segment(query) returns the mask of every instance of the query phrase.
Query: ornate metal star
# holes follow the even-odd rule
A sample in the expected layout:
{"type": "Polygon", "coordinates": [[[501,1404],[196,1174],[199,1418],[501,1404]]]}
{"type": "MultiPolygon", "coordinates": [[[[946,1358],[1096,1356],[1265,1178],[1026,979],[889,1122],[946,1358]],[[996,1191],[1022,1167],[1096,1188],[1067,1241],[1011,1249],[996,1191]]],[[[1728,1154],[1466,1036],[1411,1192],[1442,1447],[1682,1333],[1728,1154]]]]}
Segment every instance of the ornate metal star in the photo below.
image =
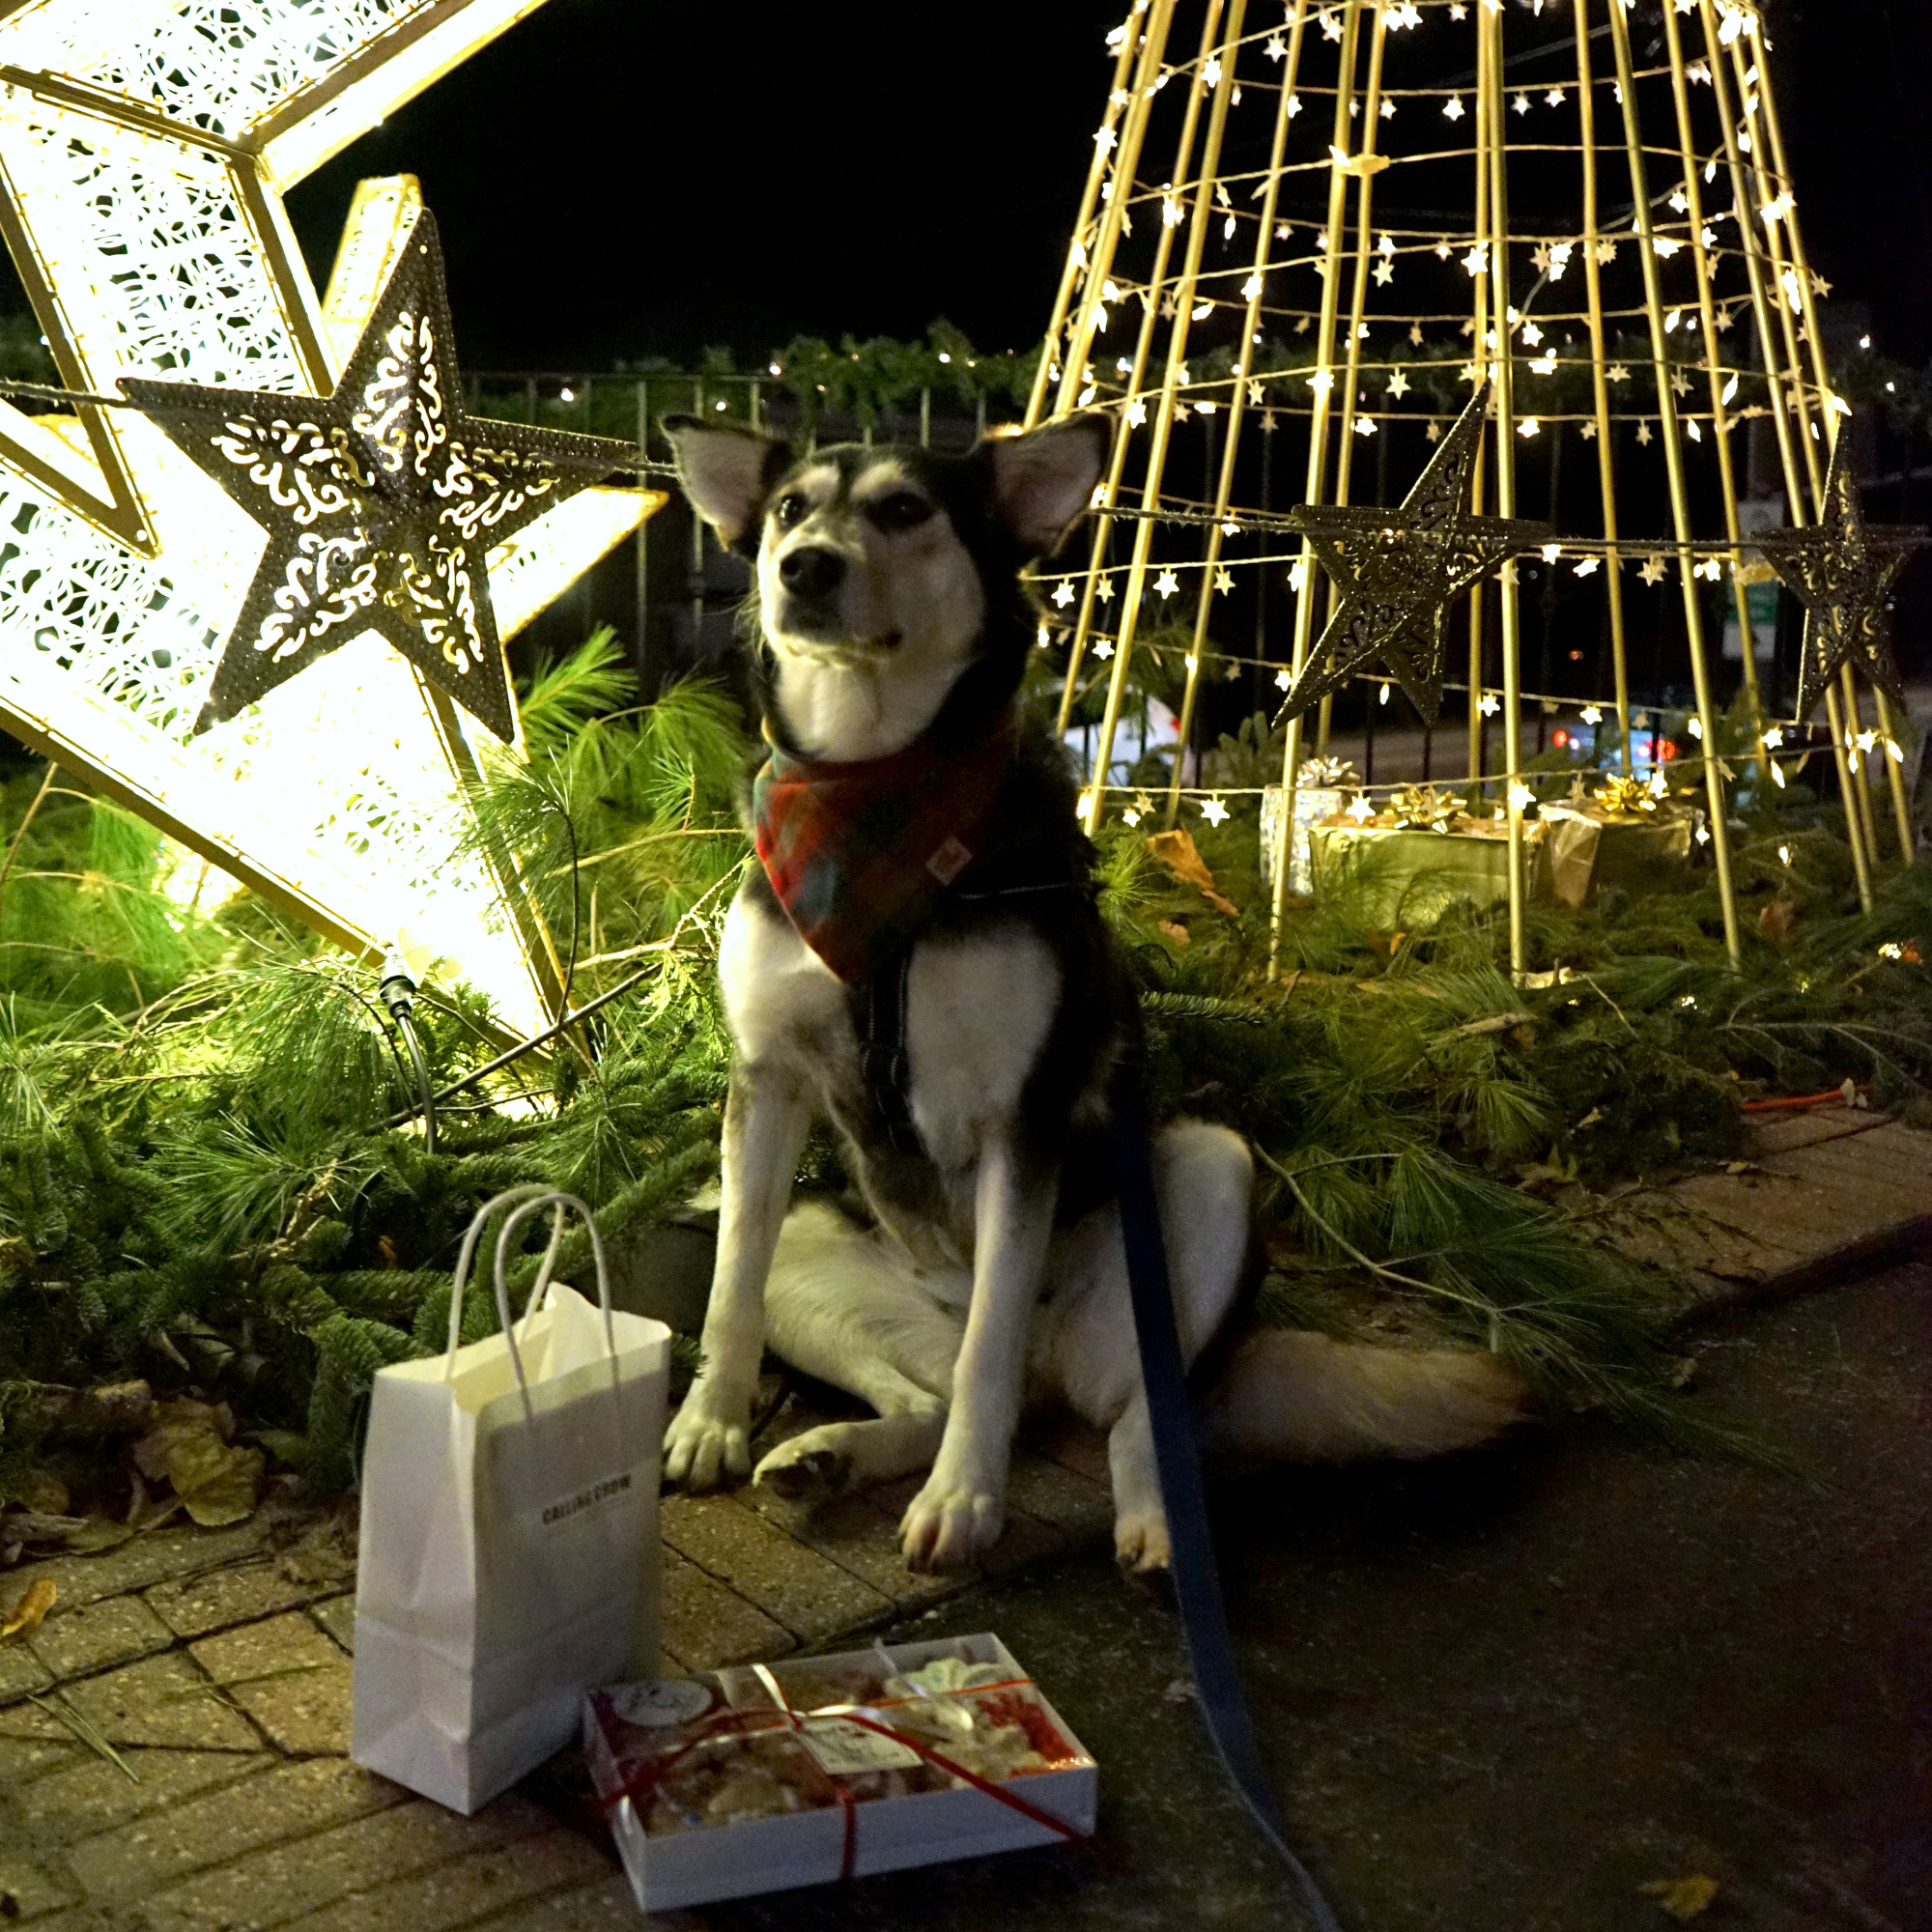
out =
{"type": "Polygon", "coordinates": [[[1438,716],[1445,656],[1444,623],[1451,601],[1498,568],[1508,557],[1540,545],[1551,533],[1545,524],[1474,516],[1465,508],[1491,389],[1485,380],[1403,502],[1395,509],[1302,506],[1291,514],[1342,594],[1340,602],[1281,708],[1284,718],[1306,708],[1345,683],[1365,664],[1378,659],[1428,721],[1438,716]]]}
{"type": "Polygon", "coordinates": [[[1848,460],[1851,437],[1841,429],[1833,455],[1825,491],[1824,514],[1818,524],[1804,529],[1767,533],[1755,541],[1781,580],[1805,605],[1806,618],[1800,667],[1797,715],[1804,719],[1822,698],[1842,665],[1850,663],[1902,707],[1906,699],[1892,646],[1891,595],[1896,580],[1917,550],[1932,540],[1926,530],[1888,527],[1879,535],[1866,527],[1848,460]]]}
{"type": "Polygon", "coordinates": [[[123,378],[122,390],[270,534],[195,726],[224,722],[365,628],[377,631],[429,679],[508,743],[516,737],[514,705],[491,599],[485,553],[627,460],[626,445],[602,439],[473,417],[463,411],[440,242],[427,213],[417,218],[333,393],[321,399],[123,378]]]}

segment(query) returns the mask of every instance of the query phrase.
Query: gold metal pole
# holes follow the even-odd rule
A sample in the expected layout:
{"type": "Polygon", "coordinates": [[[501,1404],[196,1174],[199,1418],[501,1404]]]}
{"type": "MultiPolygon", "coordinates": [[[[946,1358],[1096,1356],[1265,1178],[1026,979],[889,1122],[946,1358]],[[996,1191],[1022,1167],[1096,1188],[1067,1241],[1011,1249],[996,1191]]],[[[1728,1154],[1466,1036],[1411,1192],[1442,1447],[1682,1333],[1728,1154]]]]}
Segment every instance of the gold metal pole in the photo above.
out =
{"type": "MultiPolygon", "coordinates": [[[[1095,597],[1115,521],[1111,513],[1116,505],[1138,411],[1144,420],[1146,403],[1142,392],[1172,251],[1175,228],[1165,221],[1161,222],[1150,282],[1141,295],[1143,310],[1125,390],[1127,400],[1116,424],[1112,454],[1102,489],[1058,715],[1058,732],[1065,736],[1078,694],[1078,679],[1093,628],[1095,597]]],[[[1200,90],[1191,91],[1179,142],[1176,167],[1183,174],[1192,153],[1199,113],[1200,90]]],[[[1102,286],[1113,266],[1113,254],[1095,262],[1095,283],[1102,286]]],[[[1117,199],[1130,199],[1134,184],[1117,173],[1117,199]]],[[[1144,67],[1136,85],[1151,96],[1154,84],[1144,67]]],[[[1161,24],[1164,44],[1167,20],[1164,14],[1161,24]]]]}
{"type": "MultiPolygon", "coordinates": [[[[1116,652],[1090,786],[1085,827],[1091,837],[1098,829],[1114,740],[1117,732],[1152,544],[1164,468],[1207,230],[1211,217],[1213,192],[1246,0],[1232,0],[1192,208],[1183,268],[1175,292],[1175,313],[1142,498],[1143,515],[1137,524],[1116,652]]],[[[1191,86],[1191,105],[1204,89],[1211,36],[1220,19],[1219,0],[1209,0],[1201,53],[1191,86]]],[[[1173,192],[1178,196],[1181,183],[1178,175],[1173,192]]]]}
{"type": "MultiPolygon", "coordinates": [[[[1487,102],[1488,161],[1491,180],[1488,242],[1493,319],[1494,436],[1498,516],[1508,519],[1516,517],[1515,417],[1509,263],[1506,123],[1504,119],[1501,17],[1485,7],[1479,11],[1479,86],[1487,102]]],[[[1513,556],[1504,562],[1498,578],[1504,703],[1506,775],[1503,804],[1508,835],[1510,963],[1513,977],[1526,972],[1523,782],[1521,777],[1520,613],[1516,561],[1513,556]]],[[[1477,350],[1479,365],[1487,345],[1479,339],[1477,350]]]]}
{"type": "Polygon", "coordinates": [[[1141,24],[1149,0],[1137,0],[1124,25],[1101,128],[1095,138],[1094,156],[1073,228],[1047,332],[1023,420],[1029,430],[1038,422],[1074,288],[1084,268],[1090,287],[1096,286],[1111,267],[1112,249],[1099,238],[1093,261],[1087,260],[1084,242],[1108,168],[1108,156],[1121,137],[1115,127],[1125,101],[1128,145],[1123,144],[1108,212],[1131,191],[1141,136],[1147,119],[1147,55],[1158,60],[1157,39],[1163,44],[1171,0],[1157,7],[1158,29],[1143,36],[1141,24]],[[1129,94],[1128,77],[1138,65],[1141,70],[1129,94]]]}
{"type": "MultiPolygon", "coordinates": [[[[1115,191],[1109,198],[1087,272],[1074,329],[1060,362],[1061,380],[1053,414],[1067,414],[1080,391],[1107,279],[1136,181],[1139,160],[1169,30],[1173,0],[1153,0],[1114,172],[1115,191]]],[[[1077,228],[1069,246],[1068,269],[1078,275],[1082,231],[1077,228]]],[[[1060,348],[1057,335],[1048,338],[1041,366],[1050,382],[1051,364],[1060,348]]],[[[1043,401],[1045,392],[1037,370],[1035,388],[1043,401]]],[[[1028,426],[1037,419],[1030,398],[1028,426]]],[[[1188,149],[1183,146],[1179,162],[1184,167],[1188,149]]],[[[1096,152],[1096,167],[1105,157],[1096,152]]]]}
{"type": "Polygon", "coordinates": [[[1598,244],[1598,159],[1588,0],[1576,0],[1575,24],[1578,69],[1583,171],[1583,255],[1605,537],[1611,547],[1605,579],[1610,618],[1612,664],[1619,735],[1627,774],[1634,769],[1630,710],[1627,642],[1615,474],[1615,458],[1606,372],[1607,364],[1598,244]]]}
{"type": "MultiPolygon", "coordinates": [[[[1731,79],[1744,88],[1742,61],[1726,59],[1712,0],[1699,0],[1708,64],[1733,187],[1733,200],[1751,296],[1754,323],[1765,370],[1769,404],[1786,489],[1791,526],[1798,528],[1811,522],[1811,501],[1801,467],[1801,453],[1814,492],[1821,486],[1805,422],[1792,420],[1802,408],[1802,384],[1788,395],[1778,348],[1781,334],[1786,352],[1795,355],[1774,250],[1759,231],[1759,210],[1772,199],[1757,142],[1752,141],[1750,168],[1747,168],[1737,131],[1740,118],[1731,92],[1731,79]],[[1781,327],[1773,329],[1774,307],[1781,327]]],[[[1853,775],[1835,696],[1828,694],[1828,712],[1835,768],[1846,808],[1847,836],[1862,906],[1868,911],[1872,904],[1869,862],[1861,815],[1852,802],[1853,775]]]]}
{"type": "Polygon", "coordinates": [[[1636,110],[1635,86],[1626,14],[1620,4],[1607,7],[1617,64],[1639,249],[1641,253],[1660,414],[1662,421],[1694,691],[1703,733],[1705,776],[1711,817],[1710,830],[1728,954],[1735,965],[1741,961],[1741,943],[1731,869],[1727,811],[1719,756],[1718,717],[1707,662],[1702,605],[1697,586],[1693,537],[1681,432],[1670,377],[1645,162],[1636,110]]]}
{"type": "Polygon", "coordinates": [[[1768,771],[1769,754],[1761,741],[1765,722],[1757,676],[1754,633],[1749,613],[1747,589],[1742,580],[1741,531],[1725,389],[1712,287],[1709,252],[1704,240],[1706,228],[1698,158],[1694,151],[1686,70],[1676,10],[1665,8],[1664,20],[1688,217],[1709,378],[1713,437],[1716,443],[1727,536],[1731,546],[1730,578],[1739,627],[1744,686],[1749,697],[1753,733],[1753,754],[1761,774],[1768,771]]]}
{"type": "Polygon", "coordinates": [[[1164,823],[1170,829],[1177,823],[1179,806],[1181,758],[1190,741],[1216,577],[1221,563],[1224,523],[1230,507],[1239,441],[1247,401],[1247,379],[1257,334],[1278,205],[1283,159],[1293,114],[1291,107],[1308,0],[1296,0],[1286,71],[1280,89],[1251,271],[1244,288],[1245,306],[1238,352],[1233,367],[1228,419],[1213,508],[1214,523],[1208,533],[1164,823]]]}
{"type": "MultiPolygon", "coordinates": [[[[1471,810],[1479,807],[1484,767],[1484,715],[1481,708],[1483,695],[1485,585],[1479,582],[1469,592],[1467,754],[1471,810]]],[[[1488,90],[1479,83],[1475,98],[1475,213],[1472,249],[1489,236],[1491,180],[1487,163],[1490,109],[1488,90]]],[[[1480,371],[1487,351],[1489,281],[1483,274],[1472,274],[1473,314],[1472,359],[1480,371]]],[[[1472,513],[1481,515],[1485,509],[1487,427],[1473,466],[1472,513]]],[[[1479,27],[1479,70],[1481,40],[1479,27]]]]}
{"type": "MultiPolygon", "coordinates": [[[[1331,167],[1325,252],[1328,268],[1324,276],[1315,375],[1309,380],[1313,394],[1305,502],[1313,505],[1324,502],[1328,438],[1335,378],[1335,335],[1340,303],[1338,263],[1346,215],[1347,176],[1331,167]]],[[[1269,977],[1276,971],[1287,886],[1294,796],[1302,747],[1303,714],[1297,711],[1289,721],[1283,761],[1284,805],[1278,837],[1270,919],[1269,977]]],[[[1336,89],[1333,144],[1347,152],[1364,0],[1347,0],[1336,89]]],[[[1311,545],[1303,540],[1299,560],[1291,676],[1297,679],[1312,650],[1321,572],[1311,545]]]]}

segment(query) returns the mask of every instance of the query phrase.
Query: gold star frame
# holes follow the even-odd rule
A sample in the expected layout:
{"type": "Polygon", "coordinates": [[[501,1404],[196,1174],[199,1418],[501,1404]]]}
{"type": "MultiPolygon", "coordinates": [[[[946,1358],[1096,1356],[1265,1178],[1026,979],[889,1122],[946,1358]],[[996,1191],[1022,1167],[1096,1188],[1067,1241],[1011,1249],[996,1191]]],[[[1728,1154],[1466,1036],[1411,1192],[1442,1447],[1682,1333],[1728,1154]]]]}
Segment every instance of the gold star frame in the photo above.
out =
{"type": "MultiPolygon", "coordinates": [[[[537,1023],[559,991],[543,933],[488,869],[448,863],[464,822],[463,787],[493,741],[474,741],[456,706],[369,627],[341,626],[344,640],[300,676],[261,691],[197,736],[231,635],[266,550],[263,527],[137,412],[77,404],[74,413],[32,416],[0,403],[0,518],[12,539],[0,555],[0,724],[169,832],[213,865],[357,952],[375,953],[400,936],[491,994],[507,1028],[537,1023]]],[[[110,396],[124,377],[304,399],[330,396],[422,213],[413,180],[362,184],[324,298],[317,298],[283,213],[285,190],[536,6],[538,0],[62,0],[0,1],[0,226],[67,387],[110,396]]],[[[497,633],[506,639],[664,500],[651,491],[587,488],[511,533],[496,532],[484,556],[497,633]]]]}

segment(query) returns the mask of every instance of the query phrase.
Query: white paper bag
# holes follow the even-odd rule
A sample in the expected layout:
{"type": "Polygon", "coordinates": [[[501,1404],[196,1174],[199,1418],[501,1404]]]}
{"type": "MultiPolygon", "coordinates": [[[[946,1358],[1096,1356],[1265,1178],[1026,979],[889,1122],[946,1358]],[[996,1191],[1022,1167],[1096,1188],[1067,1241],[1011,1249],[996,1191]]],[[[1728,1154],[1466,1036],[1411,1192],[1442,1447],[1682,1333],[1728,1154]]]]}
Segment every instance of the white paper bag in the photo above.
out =
{"type": "Polygon", "coordinates": [[[572,1197],[525,1186],[485,1205],[467,1234],[455,1276],[447,1356],[386,1367],[376,1376],[363,1463],[353,1700],[353,1760],[456,1810],[470,1813],[575,1737],[586,1686],[657,1673],[660,1590],[658,1497],[669,1332],[663,1322],[611,1311],[604,1256],[587,1208],[572,1197]],[[497,1244],[496,1290],[503,1332],[464,1349],[458,1347],[465,1283],[485,1218],[513,1201],[497,1244]],[[503,1271],[518,1226],[547,1207],[554,1213],[551,1243],[522,1323],[512,1335],[503,1271]],[[583,1217],[596,1258],[600,1306],[558,1283],[539,1309],[568,1209],[583,1217]]]}

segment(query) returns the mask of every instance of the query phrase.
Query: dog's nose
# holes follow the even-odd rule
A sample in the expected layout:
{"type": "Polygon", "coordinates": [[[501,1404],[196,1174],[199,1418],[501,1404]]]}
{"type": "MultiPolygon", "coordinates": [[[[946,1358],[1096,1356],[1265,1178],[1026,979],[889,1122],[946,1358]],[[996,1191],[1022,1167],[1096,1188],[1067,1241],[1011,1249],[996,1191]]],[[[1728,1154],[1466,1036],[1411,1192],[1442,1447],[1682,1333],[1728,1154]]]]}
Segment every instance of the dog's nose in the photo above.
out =
{"type": "Polygon", "coordinates": [[[846,573],[846,561],[836,552],[824,548],[805,547],[792,550],[780,560],[779,575],[784,588],[801,598],[815,599],[825,597],[839,586],[846,573]]]}

